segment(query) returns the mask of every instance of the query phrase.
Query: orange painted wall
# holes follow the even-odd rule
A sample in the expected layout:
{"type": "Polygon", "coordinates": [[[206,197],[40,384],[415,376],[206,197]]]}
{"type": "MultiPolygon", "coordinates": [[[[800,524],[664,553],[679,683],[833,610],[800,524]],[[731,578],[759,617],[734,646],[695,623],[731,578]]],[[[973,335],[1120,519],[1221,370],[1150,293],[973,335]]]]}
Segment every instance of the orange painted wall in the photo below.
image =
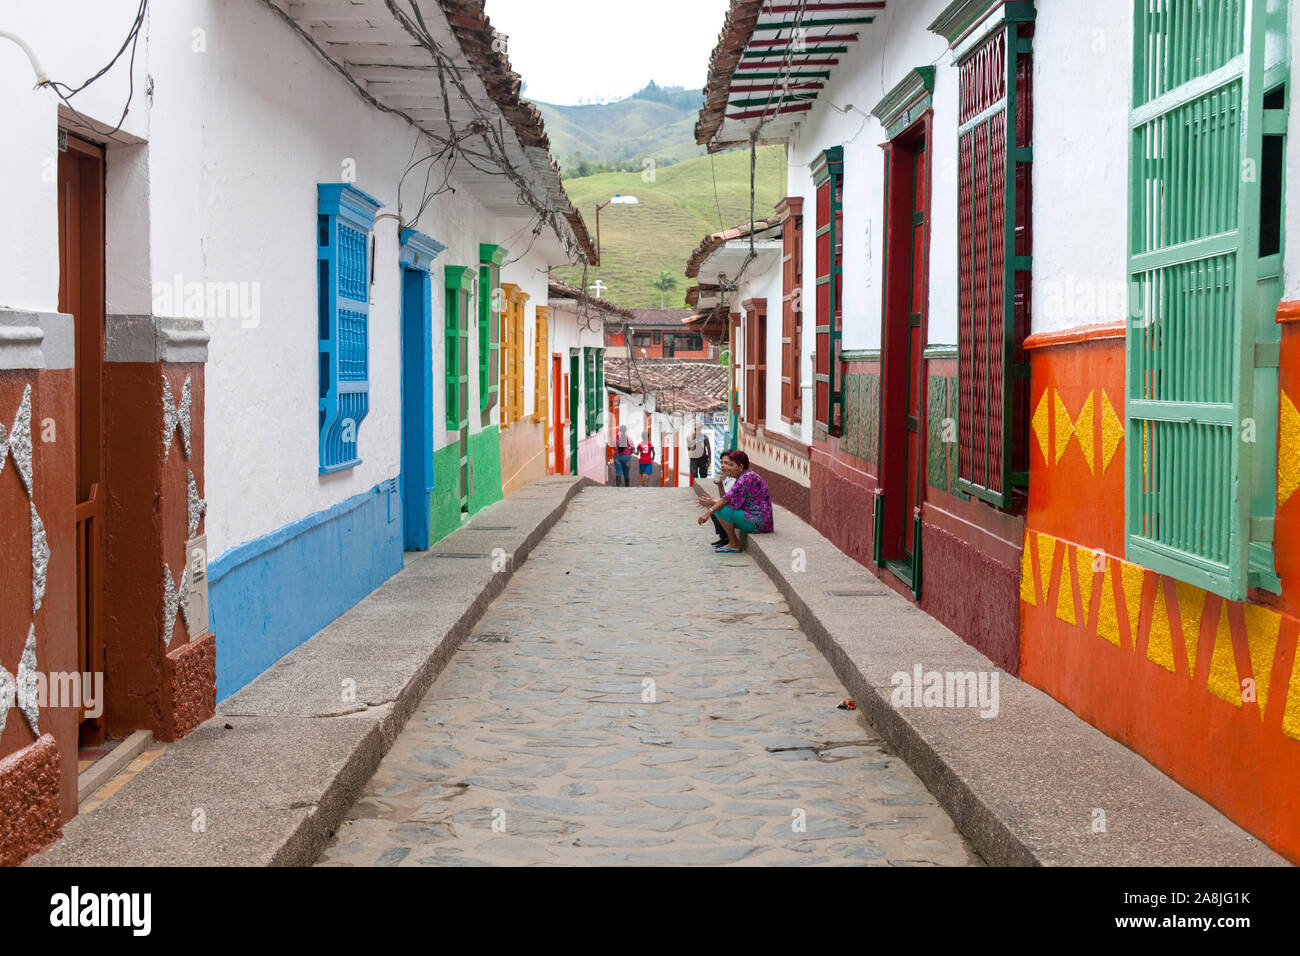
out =
{"type": "MultiPolygon", "coordinates": [[[[1278,504],[1276,538],[1285,598],[1253,593],[1250,602],[1232,602],[1124,561],[1124,343],[1122,327],[1082,337],[1038,337],[1032,352],[1030,500],[1021,570],[1021,678],[1051,694],[1099,729],[1131,748],[1294,862],[1300,862],[1300,665],[1296,653],[1300,605],[1294,592],[1300,584],[1300,495],[1290,493],[1278,504]],[[1242,693],[1245,680],[1253,681],[1254,693],[1242,693]]],[[[1300,329],[1284,325],[1281,384],[1282,417],[1280,483],[1287,489],[1300,451],[1300,414],[1288,419],[1287,404],[1300,395],[1300,329]]]]}

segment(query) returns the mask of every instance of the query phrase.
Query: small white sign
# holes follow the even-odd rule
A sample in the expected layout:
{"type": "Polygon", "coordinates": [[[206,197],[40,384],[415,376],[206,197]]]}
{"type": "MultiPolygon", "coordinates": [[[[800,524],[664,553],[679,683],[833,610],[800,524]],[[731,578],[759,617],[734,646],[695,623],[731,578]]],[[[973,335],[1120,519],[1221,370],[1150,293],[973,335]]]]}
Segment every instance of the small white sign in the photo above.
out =
{"type": "Polygon", "coordinates": [[[209,596],[206,535],[201,535],[186,543],[186,558],[188,570],[187,581],[187,592],[184,596],[189,612],[187,620],[192,629],[190,636],[191,641],[203,636],[209,632],[209,596]]]}

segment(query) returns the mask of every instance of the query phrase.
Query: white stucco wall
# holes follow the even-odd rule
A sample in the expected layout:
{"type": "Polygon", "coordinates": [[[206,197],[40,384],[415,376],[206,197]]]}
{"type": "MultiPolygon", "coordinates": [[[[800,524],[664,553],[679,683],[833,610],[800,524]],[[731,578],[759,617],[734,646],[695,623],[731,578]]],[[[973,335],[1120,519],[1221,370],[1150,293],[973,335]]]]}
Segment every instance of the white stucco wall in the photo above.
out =
{"type": "Polygon", "coordinates": [[[1128,122],[1132,77],[1132,3],[1127,0],[1094,0],[1065,16],[1051,7],[1039,11],[1034,41],[1033,286],[1032,331],[1041,332],[1124,321],[1127,261],[1128,175],[1128,122]]]}
{"type": "MultiPolygon", "coordinates": [[[[60,102],[49,88],[34,90],[35,75],[23,50],[9,40],[0,40],[0,128],[5,131],[0,157],[0,186],[11,227],[0,231],[0,306],[49,312],[57,309],[59,276],[57,202],[57,130],[60,102]]],[[[92,4],[70,0],[47,0],[37,5],[8,0],[0,7],[0,26],[27,41],[48,78],[75,88],[109,62],[127,36],[139,5],[137,0],[105,0],[92,4]]],[[[127,100],[131,74],[128,51],[110,73],[71,99],[75,107],[106,130],[116,124],[127,100]]],[[[134,72],[136,99],[118,137],[124,141],[147,136],[149,112],[142,105],[147,84],[148,33],[139,40],[134,72]]]]}
{"type": "MultiPolygon", "coordinates": [[[[935,64],[933,167],[929,313],[930,343],[955,342],[956,292],[940,279],[956,260],[956,242],[943,242],[944,235],[956,236],[956,75],[943,67],[950,57],[943,39],[925,29],[946,4],[938,0],[906,4],[889,4],[872,25],[859,29],[860,41],[851,45],[798,130],[790,151],[790,194],[804,197],[804,295],[810,314],[815,300],[816,256],[816,197],[809,166],[821,151],[840,144],[844,147],[843,325],[841,346],[844,350],[877,349],[881,346],[884,160],[881,147],[887,136],[877,118],[863,116],[913,68],[935,64]]],[[[815,321],[804,320],[804,380],[810,380],[815,321]]],[[[811,402],[807,402],[806,419],[811,422],[811,402]]]]}
{"type": "MultiPolygon", "coordinates": [[[[241,283],[258,308],[203,316],[210,340],[206,379],[206,527],[212,556],[342,501],[398,474],[401,460],[401,334],[397,186],[416,144],[417,156],[434,151],[405,121],[368,106],[291,28],[256,0],[170,0],[150,5],[148,32],[137,55],[135,96],[125,129],[135,145],[109,144],[107,156],[107,312],[184,315],[184,303],[159,304],[155,283],[241,283]],[[385,204],[376,223],[369,335],[370,410],[357,435],[361,465],[333,475],[319,476],[316,244],[317,183],[353,180],[356,186],[385,204]]],[[[54,159],[57,115],[51,92],[31,92],[31,70],[16,47],[0,40],[0,120],[7,132],[0,168],[20,228],[0,233],[0,306],[53,310],[58,303],[57,185],[41,180],[42,163],[54,159]]],[[[527,209],[507,219],[488,212],[468,187],[452,178],[457,191],[436,198],[415,227],[445,245],[432,273],[435,444],[444,446],[443,340],[444,266],[478,264],[480,243],[497,243],[509,250],[501,281],[515,283],[531,296],[526,309],[526,410],[531,413],[536,305],[546,303],[546,266],[565,261],[549,231],[532,242],[527,209]]],[[[107,62],[127,31],[136,0],[52,0],[39,5],[5,4],[5,25],[33,43],[49,75],[77,84],[107,62]]],[[[100,124],[115,122],[126,96],[125,60],[107,77],[76,98],[77,107],[100,124]]],[[[470,370],[471,429],[478,432],[477,303],[471,301],[470,370]]],[[[409,218],[419,202],[423,176],[411,175],[402,188],[403,213],[409,218]]]]}

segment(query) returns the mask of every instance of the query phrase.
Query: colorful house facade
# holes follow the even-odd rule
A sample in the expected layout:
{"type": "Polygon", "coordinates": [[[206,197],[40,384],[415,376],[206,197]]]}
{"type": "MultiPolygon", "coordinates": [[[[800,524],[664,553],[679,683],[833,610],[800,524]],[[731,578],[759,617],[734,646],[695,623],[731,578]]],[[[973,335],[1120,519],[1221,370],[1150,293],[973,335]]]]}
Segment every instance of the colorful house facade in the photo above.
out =
{"type": "Polygon", "coordinates": [[[633,309],[631,318],[616,325],[612,324],[606,331],[606,347],[622,350],[630,346],[638,356],[645,358],[662,358],[686,361],[709,361],[717,359],[714,344],[706,340],[698,329],[687,325],[698,313],[693,309],[633,309]]]}
{"type": "Polygon", "coordinates": [[[1299,172],[1285,142],[1295,127],[1291,4],[1276,0],[1200,4],[1194,0],[1112,0],[1080,6],[982,0],[789,5],[734,0],[713,56],[696,138],[711,150],[775,141],[789,146],[788,196],[762,226],[781,253],[703,247],[698,302],[730,320],[742,444],[778,435],[808,449],[808,518],[822,533],[1008,671],[1045,690],[1293,860],[1300,858],[1300,664],[1293,590],[1300,587],[1290,535],[1300,450],[1291,329],[1300,296],[1300,250],[1285,244],[1299,172]]]}
{"type": "Polygon", "coordinates": [[[0,111],[10,139],[0,161],[18,228],[0,238],[0,423],[0,526],[7,546],[0,585],[0,862],[17,862],[49,842],[77,808],[78,747],[142,729],[175,741],[214,713],[214,707],[402,568],[404,551],[424,549],[518,482],[541,473],[520,444],[503,456],[503,426],[521,435],[517,389],[530,387],[516,328],[547,304],[546,268],[595,257],[581,217],[565,197],[538,112],[527,103],[479,3],[420,0],[418,21],[382,3],[165,2],[60,0],[15,13],[5,25],[24,45],[0,41],[0,111]],[[40,81],[78,82],[111,62],[113,67],[73,97],[40,81]],[[447,151],[464,148],[476,163],[446,164],[447,151]],[[454,67],[444,101],[438,73],[454,67]]]}
{"type": "Polygon", "coordinates": [[[605,385],[606,324],[613,321],[627,321],[631,311],[588,295],[581,290],[558,280],[550,280],[550,333],[549,341],[552,398],[550,473],[578,475],[603,484],[606,480],[607,446],[610,428],[605,385]]]}

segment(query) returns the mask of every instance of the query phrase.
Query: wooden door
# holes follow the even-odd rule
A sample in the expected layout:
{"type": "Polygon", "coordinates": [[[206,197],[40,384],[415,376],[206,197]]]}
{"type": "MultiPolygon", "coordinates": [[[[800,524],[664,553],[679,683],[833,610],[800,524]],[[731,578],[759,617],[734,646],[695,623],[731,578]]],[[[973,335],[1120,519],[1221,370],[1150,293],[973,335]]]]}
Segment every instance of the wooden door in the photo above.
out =
{"type": "Polygon", "coordinates": [[[562,356],[554,352],[551,357],[552,367],[551,381],[552,395],[552,421],[551,425],[553,433],[553,474],[565,474],[564,461],[564,451],[565,447],[564,432],[565,416],[561,413],[564,408],[564,378],[562,368],[562,356]]]}
{"type": "MultiPolygon", "coordinates": [[[[107,490],[103,484],[102,397],[104,324],[104,149],[95,145],[68,135],[66,150],[58,155],[58,211],[60,270],[59,310],[74,316],[75,340],[74,402],[76,454],[76,584],[78,604],[78,670],[84,673],[104,673],[103,580],[103,527],[107,490]]],[[[100,744],[105,738],[104,716],[82,722],[79,735],[82,745],[100,744]]]]}
{"type": "Polygon", "coordinates": [[[928,294],[929,176],[929,125],[927,117],[886,145],[886,269],[882,346],[881,448],[880,459],[882,500],[877,518],[877,559],[920,596],[919,511],[925,495],[921,476],[924,442],[924,355],[928,294]]]}

